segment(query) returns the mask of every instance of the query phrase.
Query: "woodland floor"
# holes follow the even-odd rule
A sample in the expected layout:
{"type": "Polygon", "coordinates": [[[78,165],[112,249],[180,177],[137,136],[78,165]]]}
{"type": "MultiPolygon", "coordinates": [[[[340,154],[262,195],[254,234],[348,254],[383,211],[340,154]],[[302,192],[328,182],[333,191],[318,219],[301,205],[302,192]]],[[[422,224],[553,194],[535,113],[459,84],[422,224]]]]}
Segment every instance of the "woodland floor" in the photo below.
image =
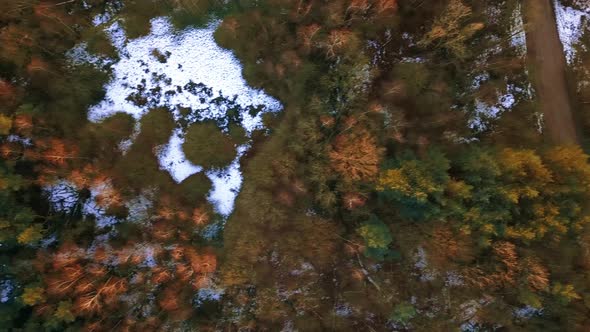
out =
{"type": "Polygon", "coordinates": [[[539,105],[544,116],[544,122],[553,142],[559,144],[573,144],[579,141],[577,134],[569,98],[565,74],[566,70],[566,64],[562,45],[560,41],[553,10],[551,0],[525,0],[525,13],[527,32],[527,44],[530,62],[529,66],[532,70],[539,105]]]}

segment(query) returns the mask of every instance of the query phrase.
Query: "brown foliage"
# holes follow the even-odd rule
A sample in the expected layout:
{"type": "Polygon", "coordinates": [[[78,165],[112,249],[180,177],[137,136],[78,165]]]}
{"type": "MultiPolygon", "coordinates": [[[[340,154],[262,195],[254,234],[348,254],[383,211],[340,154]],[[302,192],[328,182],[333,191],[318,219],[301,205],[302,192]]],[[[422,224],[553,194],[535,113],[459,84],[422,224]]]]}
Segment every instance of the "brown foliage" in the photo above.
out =
{"type": "Polygon", "coordinates": [[[346,180],[355,181],[369,181],[375,178],[378,172],[378,166],[383,152],[382,148],[377,147],[375,139],[366,130],[362,130],[355,134],[344,134],[338,136],[332,146],[332,150],[329,155],[333,169],[343,176],[346,180]]]}
{"type": "Polygon", "coordinates": [[[89,274],[96,278],[99,278],[105,276],[107,273],[107,271],[105,267],[98,264],[90,264],[86,265],[86,270],[88,273],[89,274]]]}
{"type": "Polygon", "coordinates": [[[127,291],[128,287],[127,281],[123,278],[111,277],[101,286],[99,288],[98,292],[107,298],[115,297],[127,291]]]}
{"type": "Polygon", "coordinates": [[[432,237],[425,244],[431,262],[438,268],[447,268],[450,262],[467,261],[471,259],[473,252],[470,246],[470,240],[468,237],[459,235],[454,233],[451,228],[445,225],[439,225],[433,230],[432,237]]]}
{"type": "Polygon", "coordinates": [[[97,247],[94,252],[94,260],[99,263],[106,263],[110,258],[110,256],[108,250],[103,246],[99,246],[101,247],[97,247]]]}
{"type": "Polygon", "coordinates": [[[84,272],[83,269],[82,265],[78,264],[73,265],[65,267],[62,272],[64,277],[71,280],[79,278],[84,272]]]}
{"type": "Polygon", "coordinates": [[[15,143],[9,142],[5,143],[0,146],[0,156],[5,159],[14,159],[12,160],[19,159],[22,155],[22,147],[15,143]]]}
{"type": "Polygon", "coordinates": [[[237,32],[239,28],[239,24],[237,20],[233,17],[229,17],[225,19],[224,19],[221,25],[220,29],[222,29],[228,33],[230,33],[233,38],[237,38],[237,32]]]}
{"type": "Polygon", "coordinates": [[[95,293],[82,296],[77,299],[74,304],[74,309],[77,314],[82,315],[86,315],[90,316],[99,312],[102,308],[102,304],[99,298],[99,293],[95,293]]]}
{"type": "Polygon", "coordinates": [[[100,192],[96,197],[97,204],[103,207],[108,208],[116,206],[121,206],[124,202],[123,198],[119,191],[115,189],[115,188],[109,181],[105,179],[103,184],[100,188],[100,192]]]}
{"type": "Polygon", "coordinates": [[[156,268],[153,270],[153,274],[151,279],[152,283],[157,284],[162,284],[167,282],[172,279],[172,274],[168,271],[166,269],[160,268],[156,268]]]}
{"type": "Polygon", "coordinates": [[[330,31],[327,40],[323,43],[323,47],[325,50],[327,58],[334,58],[350,45],[354,37],[353,32],[347,29],[338,29],[330,31]]]}
{"type": "Polygon", "coordinates": [[[184,256],[185,252],[183,247],[181,246],[174,246],[171,251],[170,249],[170,254],[173,259],[177,261],[178,261],[184,258],[184,256]]]}
{"type": "Polygon", "coordinates": [[[215,272],[217,264],[217,260],[215,254],[207,253],[199,255],[193,252],[189,253],[191,254],[187,254],[187,258],[189,259],[192,269],[197,273],[211,273],[215,272]]]}
{"type": "Polygon", "coordinates": [[[69,26],[74,23],[71,19],[72,17],[71,15],[67,15],[61,11],[62,7],[51,4],[41,2],[33,7],[33,12],[36,17],[37,15],[37,20],[40,24],[40,28],[47,33],[52,32],[56,34],[61,34],[64,32],[75,33],[69,26]]]}
{"type": "Polygon", "coordinates": [[[133,250],[127,246],[116,251],[114,254],[116,257],[116,261],[120,264],[125,264],[129,263],[132,258],[135,254],[133,250]]]}
{"type": "Polygon", "coordinates": [[[293,194],[289,191],[285,190],[280,190],[276,195],[276,200],[281,204],[288,207],[292,207],[293,206],[295,202],[295,198],[293,194]]]}
{"type": "Polygon", "coordinates": [[[103,331],[103,326],[101,321],[97,321],[99,322],[90,322],[86,323],[84,327],[84,331],[92,332],[99,331],[103,331]]]}
{"type": "Polygon", "coordinates": [[[357,13],[359,12],[363,13],[368,11],[371,6],[371,5],[368,0],[351,0],[349,5],[347,9],[347,12],[353,12],[357,13]]]}
{"type": "Polygon", "coordinates": [[[320,122],[323,127],[328,128],[332,128],[335,124],[335,120],[333,116],[323,115],[321,116],[320,117],[320,122]]]}
{"type": "Polygon", "coordinates": [[[376,5],[376,10],[378,15],[391,14],[397,12],[398,6],[397,0],[377,0],[376,5]]]}
{"type": "Polygon", "coordinates": [[[165,288],[162,292],[161,297],[158,303],[162,309],[168,312],[172,312],[177,310],[181,308],[180,300],[178,295],[181,291],[174,285],[165,288]]]}
{"type": "Polygon", "coordinates": [[[304,182],[298,179],[294,179],[291,183],[290,186],[290,190],[296,195],[302,195],[306,193],[307,191],[306,187],[304,182]]]}
{"type": "Polygon", "coordinates": [[[321,29],[321,27],[317,24],[310,24],[312,25],[302,26],[298,27],[297,36],[299,42],[302,46],[305,53],[310,52],[314,45],[314,38],[321,29]]]}
{"type": "Polygon", "coordinates": [[[343,199],[343,203],[344,207],[348,210],[353,210],[363,206],[366,204],[366,197],[358,193],[348,193],[344,195],[343,199]]]}
{"type": "Polygon", "coordinates": [[[492,249],[494,254],[503,264],[508,270],[516,270],[518,263],[518,256],[516,252],[516,246],[509,242],[501,241],[494,244],[492,249]]]}
{"type": "Polygon", "coordinates": [[[92,181],[92,165],[87,165],[82,169],[77,169],[73,170],[68,177],[69,181],[73,183],[77,188],[87,188],[91,185],[92,181]]]}
{"type": "Polygon", "coordinates": [[[314,3],[311,0],[309,3],[306,1],[298,1],[297,6],[293,8],[293,10],[291,14],[291,18],[292,20],[297,21],[303,18],[309,14],[310,13],[314,3]]]}
{"type": "Polygon", "coordinates": [[[193,223],[197,226],[201,226],[206,225],[209,221],[209,215],[204,207],[198,207],[193,210],[192,217],[192,219],[193,223]]]}
{"type": "Polygon", "coordinates": [[[161,218],[168,221],[173,220],[176,214],[176,212],[172,209],[170,207],[164,206],[165,207],[160,207],[158,210],[157,215],[161,218]]]}
{"type": "Polygon", "coordinates": [[[4,103],[12,103],[16,98],[16,89],[9,83],[4,80],[0,79],[0,100],[4,103]]]}
{"type": "Polygon", "coordinates": [[[45,316],[49,315],[55,310],[55,306],[53,305],[48,304],[44,303],[44,304],[37,305],[34,309],[33,313],[37,316],[45,316]]]}
{"type": "Polygon", "coordinates": [[[547,289],[549,284],[549,274],[546,268],[536,259],[530,258],[526,258],[523,264],[523,268],[528,285],[533,289],[538,291],[547,289]]]}
{"type": "Polygon", "coordinates": [[[151,234],[155,239],[160,240],[162,241],[171,239],[174,235],[175,235],[176,231],[175,227],[168,222],[164,221],[159,221],[155,223],[154,223],[151,234]]]}
{"type": "Polygon", "coordinates": [[[192,284],[193,288],[196,290],[208,287],[210,286],[212,282],[210,276],[200,275],[196,277],[191,284],[192,284]]]}
{"type": "Polygon", "coordinates": [[[34,44],[34,42],[31,36],[30,32],[18,26],[14,25],[9,25],[9,26],[0,30],[0,45],[3,45],[0,49],[0,57],[3,57],[7,59],[20,59],[21,54],[19,54],[34,44]]]}
{"type": "Polygon", "coordinates": [[[71,265],[77,262],[81,259],[83,255],[83,251],[76,245],[71,243],[63,244],[55,255],[53,255],[53,259],[52,263],[53,267],[56,271],[62,270],[66,266],[71,265]]]}
{"type": "Polygon", "coordinates": [[[516,251],[516,246],[510,242],[501,241],[495,243],[492,247],[493,258],[497,263],[492,265],[492,271],[487,271],[481,268],[467,268],[465,275],[468,282],[480,288],[490,288],[513,287],[517,283],[526,284],[533,290],[538,291],[547,289],[549,282],[549,274],[546,268],[536,259],[531,257],[520,260],[516,251]]]}
{"type": "Polygon", "coordinates": [[[177,264],[176,267],[176,274],[179,280],[186,282],[190,280],[190,279],[194,274],[194,272],[188,264],[177,264]]]}
{"type": "Polygon", "coordinates": [[[45,61],[40,58],[37,57],[33,57],[29,63],[26,68],[27,72],[31,75],[37,72],[43,72],[48,71],[49,65],[45,61]]]}
{"type": "Polygon", "coordinates": [[[38,139],[35,143],[41,152],[39,158],[53,166],[61,167],[66,165],[66,161],[77,157],[77,147],[73,144],[60,139],[54,138],[49,139],[39,140],[38,139]]]}
{"type": "Polygon", "coordinates": [[[94,290],[95,290],[95,288],[94,284],[91,280],[87,279],[84,279],[79,281],[75,288],[75,294],[78,295],[82,294],[86,294],[94,290]]]}

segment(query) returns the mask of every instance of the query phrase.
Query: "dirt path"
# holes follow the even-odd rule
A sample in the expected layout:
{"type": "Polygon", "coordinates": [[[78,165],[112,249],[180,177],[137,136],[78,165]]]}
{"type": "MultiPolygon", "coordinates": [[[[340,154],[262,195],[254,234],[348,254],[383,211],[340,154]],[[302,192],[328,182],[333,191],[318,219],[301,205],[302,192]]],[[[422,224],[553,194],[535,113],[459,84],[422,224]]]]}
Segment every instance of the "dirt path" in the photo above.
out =
{"type": "Polygon", "coordinates": [[[563,48],[559,37],[551,0],[524,0],[524,11],[528,51],[527,55],[541,112],[544,114],[544,122],[551,140],[556,144],[574,144],[579,142],[577,136],[568,93],[565,74],[566,70],[566,63],[563,48]]]}

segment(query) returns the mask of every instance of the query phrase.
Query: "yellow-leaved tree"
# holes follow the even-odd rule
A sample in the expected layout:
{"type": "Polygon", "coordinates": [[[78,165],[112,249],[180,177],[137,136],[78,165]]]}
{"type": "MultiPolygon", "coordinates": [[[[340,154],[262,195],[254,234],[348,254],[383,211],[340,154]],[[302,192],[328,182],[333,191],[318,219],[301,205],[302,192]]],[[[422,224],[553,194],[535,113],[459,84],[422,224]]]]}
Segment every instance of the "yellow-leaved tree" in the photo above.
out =
{"type": "Polygon", "coordinates": [[[450,0],[444,11],[437,17],[429,32],[419,41],[419,45],[426,46],[434,44],[442,47],[453,53],[456,57],[461,59],[467,57],[468,53],[466,42],[478,32],[484,28],[484,24],[480,22],[467,23],[472,14],[472,9],[464,4],[462,0],[450,0]]]}
{"type": "Polygon", "coordinates": [[[28,227],[17,236],[17,239],[18,243],[23,244],[30,244],[39,241],[43,236],[43,232],[42,225],[37,224],[32,226],[28,227]]]}
{"type": "Polygon", "coordinates": [[[45,291],[42,287],[36,286],[30,286],[25,288],[23,293],[21,296],[21,298],[24,304],[31,306],[45,302],[46,298],[45,297],[45,291]]]}
{"type": "Polygon", "coordinates": [[[11,118],[4,115],[0,114],[0,135],[8,135],[12,126],[12,120],[11,118]]]}

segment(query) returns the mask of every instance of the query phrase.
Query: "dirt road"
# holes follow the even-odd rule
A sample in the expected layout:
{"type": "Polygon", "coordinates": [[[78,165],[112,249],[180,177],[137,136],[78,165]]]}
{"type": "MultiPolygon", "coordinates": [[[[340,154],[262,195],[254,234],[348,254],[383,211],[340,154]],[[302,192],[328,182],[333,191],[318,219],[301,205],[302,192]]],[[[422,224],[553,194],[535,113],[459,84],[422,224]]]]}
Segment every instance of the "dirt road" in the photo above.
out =
{"type": "Polygon", "coordinates": [[[553,143],[562,145],[579,143],[576,131],[570,102],[565,74],[566,70],[566,63],[563,48],[559,37],[551,0],[524,0],[524,11],[528,52],[527,56],[532,75],[540,109],[544,116],[545,127],[553,143]]]}

